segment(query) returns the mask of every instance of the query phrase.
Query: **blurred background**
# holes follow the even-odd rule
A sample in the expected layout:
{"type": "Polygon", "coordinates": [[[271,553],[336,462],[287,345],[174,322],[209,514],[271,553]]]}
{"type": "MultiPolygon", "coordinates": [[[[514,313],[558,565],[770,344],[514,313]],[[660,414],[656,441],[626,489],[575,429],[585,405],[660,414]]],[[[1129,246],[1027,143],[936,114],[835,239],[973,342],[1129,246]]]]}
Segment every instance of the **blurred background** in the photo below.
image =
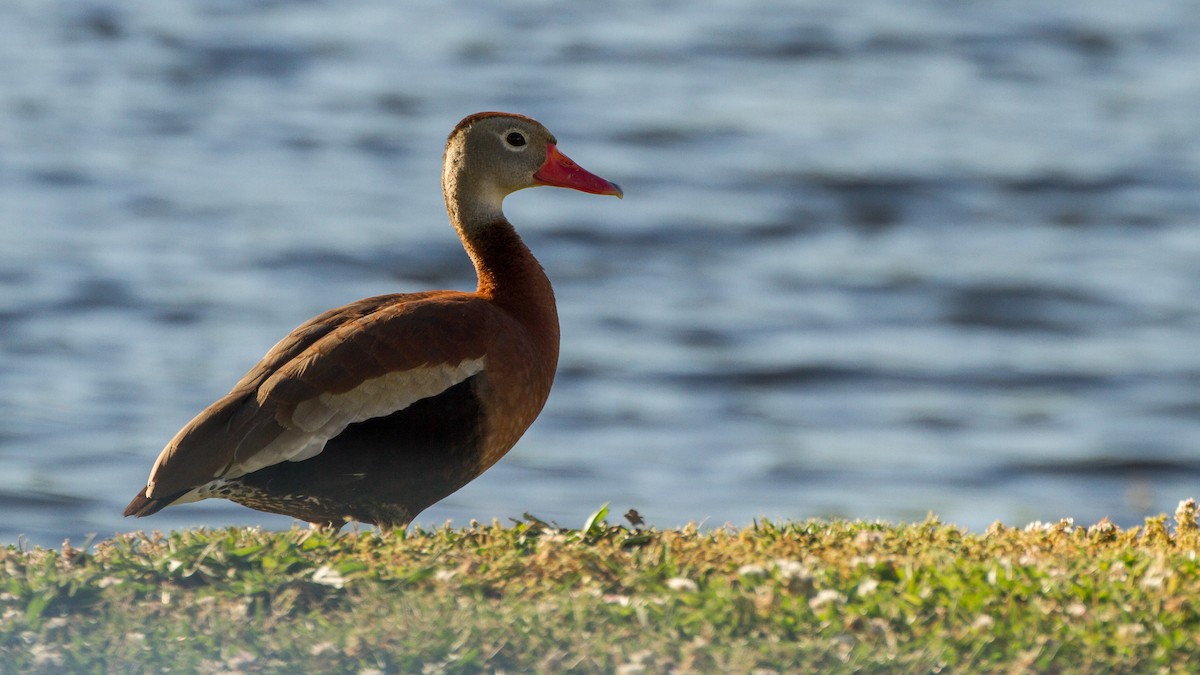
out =
{"type": "Polygon", "coordinates": [[[132,530],[249,523],[284,529],[293,522],[217,500],[170,509],[144,522],[120,517],[164,443],[198,411],[220,396],[283,334],[319,311],[379,292],[474,287],[473,271],[446,221],[439,181],[444,138],[463,115],[491,109],[528,113],[552,128],[568,156],[626,189],[624,202],[546,188],[509,198],[505,209],[555,280],[564,332],[559,381],[541,418],[501,464],[418,519],[424,525],[533,515],[576,527],[601,504],[638,509],[654,526],[747,524],[757,517],[920,520],[930,513],[971,528],[1071,517],[1086,525],[1106,516],[1126,526],[1200,492],[1200,9],[1190,0],[1104,1],[819,0],[793,2],[642,0],[596,3],[286,0],[25,0],[0,4],[0,543],[25,535],[38,545],[132,530]]]}

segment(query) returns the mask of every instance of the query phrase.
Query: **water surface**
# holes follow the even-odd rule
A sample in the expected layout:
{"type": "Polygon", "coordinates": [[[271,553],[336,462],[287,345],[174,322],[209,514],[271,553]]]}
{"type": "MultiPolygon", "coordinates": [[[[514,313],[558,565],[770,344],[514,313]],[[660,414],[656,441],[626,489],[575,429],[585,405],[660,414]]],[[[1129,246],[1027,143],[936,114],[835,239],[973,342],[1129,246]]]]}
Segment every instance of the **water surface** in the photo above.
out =
{"type": "Polygon", "coordinates": [[[443,138],[463,115],[488,108],[528,113],[549,125],[572,158],[627,189],[624,202],[547,189],[515,194],[505,207],[555,281],[564,331],[557,386],[542,417],[503,463],[420,518],[426,524],[535,515],[576,526],[601,503],[640,510],[653,525],[748,523],[755,517],[921,519],[929,512],[970,527],[1064,517],[1132,523],[1196,494],[1200,470],[1200,115],[1200,12],[1183,0],[1142,3],[1134,16],[1125,3],[795,2],[617,2],[598,7],[547,2],[487,3],[277,1],[96,2],[5,3],[0,13],[0,493],[0,540],[26,535],[39,544],[125,530],[247,523],[286,528],[292,521],[217,502],[181,507],[137,523],[119,517],[160,448],[193,414],[225,392],[281,335],[317,312],[373,293],[473,286],[472,270],[447,225],[438,184],[443,138]]]}

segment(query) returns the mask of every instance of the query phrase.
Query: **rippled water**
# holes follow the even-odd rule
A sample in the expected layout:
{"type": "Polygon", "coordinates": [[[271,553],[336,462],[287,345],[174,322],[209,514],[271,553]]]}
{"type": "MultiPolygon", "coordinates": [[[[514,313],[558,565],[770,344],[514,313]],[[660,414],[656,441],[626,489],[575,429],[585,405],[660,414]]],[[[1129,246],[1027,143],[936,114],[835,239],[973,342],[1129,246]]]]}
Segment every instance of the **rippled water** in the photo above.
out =
{"type": "Polygon", "coordinates": [[[1200,11],[1185,0],[1140,3],[1136,13],[1120,2],[748,2],[486,3],[191,0],[7,2],[0,6],[0,412],[0,541],[24,533],[39,543],[132,529],[249,523],[285,528],[291,521],[216,502],[180,507],[138,523],[119,517],[162,445],[198,410],[219,396],[285,332],[318,311],[375,293],[473,285],[471,270],[445,219],[438,183],[443,138],[462,115],[491,108],[527,113],[548,124],[573,159],[627,188],[624,202],[552,189],[510,197],[506,209],[555,280],[563,324],[562,367],[544,415],[501,465],[421,517],[421,523],[516,517],[526,511],[575,526],[602,502],[639,509],[653,525],[745,523],[758,516],[920,519],[929,511],[970,527],[1064,517],[1130,523],[1200,492],[1200,207],[1200,11]]]}

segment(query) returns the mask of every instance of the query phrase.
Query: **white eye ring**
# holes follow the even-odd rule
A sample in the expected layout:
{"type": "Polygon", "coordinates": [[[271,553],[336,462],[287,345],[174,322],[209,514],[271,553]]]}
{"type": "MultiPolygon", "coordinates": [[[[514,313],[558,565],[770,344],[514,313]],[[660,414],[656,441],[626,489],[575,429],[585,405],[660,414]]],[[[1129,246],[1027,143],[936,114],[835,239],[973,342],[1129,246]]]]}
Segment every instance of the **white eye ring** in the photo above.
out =
{"type": "Polygon", "coordinates": [[[515,129],[505,131],[502,137],[505,148],[514,152],[523,152],[528,145],[528,141],[525,133],[515,129]]]}

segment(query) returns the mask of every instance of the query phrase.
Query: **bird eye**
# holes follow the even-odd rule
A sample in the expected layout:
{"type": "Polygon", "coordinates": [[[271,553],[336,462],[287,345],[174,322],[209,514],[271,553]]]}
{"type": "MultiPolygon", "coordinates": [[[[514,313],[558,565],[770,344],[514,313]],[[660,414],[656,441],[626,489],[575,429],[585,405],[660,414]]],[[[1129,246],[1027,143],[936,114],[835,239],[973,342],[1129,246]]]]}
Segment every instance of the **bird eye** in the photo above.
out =
{"type": "Polygon", "coordinates": [[[513,147],[521,147],[526,145],[526,139],[523,134],[514,131],[507,134],[505,140],[507,144],[513,147]]]}

